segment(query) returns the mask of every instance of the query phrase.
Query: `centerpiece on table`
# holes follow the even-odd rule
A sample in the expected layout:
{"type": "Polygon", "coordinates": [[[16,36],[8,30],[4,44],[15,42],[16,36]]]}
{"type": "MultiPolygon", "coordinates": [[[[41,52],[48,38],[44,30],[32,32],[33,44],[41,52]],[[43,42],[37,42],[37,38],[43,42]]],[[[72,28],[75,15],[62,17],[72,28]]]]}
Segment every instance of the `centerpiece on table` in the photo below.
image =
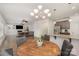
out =
{"type": "Polygon", "coordinates": [[[41,47],[43,44],[43,39],[40,37],[42,36],[40,32],[37,32],[35,36],[36,44],[37,42],[37,47],[41,47]]]}

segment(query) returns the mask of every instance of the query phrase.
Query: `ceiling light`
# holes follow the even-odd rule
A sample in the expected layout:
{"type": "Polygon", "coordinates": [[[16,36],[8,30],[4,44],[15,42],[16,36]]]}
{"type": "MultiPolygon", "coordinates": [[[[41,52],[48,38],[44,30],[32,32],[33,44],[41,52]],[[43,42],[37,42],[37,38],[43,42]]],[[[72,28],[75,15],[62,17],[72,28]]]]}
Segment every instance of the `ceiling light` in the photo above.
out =
{"type": "Polygon", "coordinates": [[[32,16],[34,16],[34,13],[32,12],[29,14],[32,16]]]}
{"type": "Polygon", "coordinates": [[[73,6],[72,9],[75,9],[77,7],[73,6]]]}
{"type": "Polygon", "coordinates": [[[34,13],[38,13],[38,9],[34,9],[34,13]]]}
{"type": "Polygon", "coordinates": [[[45,17],[47,16],[42,16],[43,19],[47,18],[45,17]]]}
{"type": "Polygon", "coordinates": [[[73,19],[69,19],[69,22],[73,21],[71,20],[73,19]]]}
{"type": "Polygon", "coordinates": [[[35,18],[38,18],[38,16],[35,16],[35,18]]]}
{"type": "Polygon", "coordinates": [[[51,13],[48,13],[48,17],[52,16],[51,15],[51,13]]]}
{"type": "Polygon", "coordinates": [[[37,20],[39,18],[40,19],[44,19],[51,16],[50,9],[44,9],[42,10],[43,5],[42,7],[42,5],[38,5],[37,8],[33,9],[33,13],[32,11],[31,16],[34,16],[37,20]]]}
{"type": "Polygon", "coordinates": [[[44,12],[44,13],[48,13],[49,11],[49,9],[45,9],[44,12]]]}
{"type": "Polygon", "coordinates": [[[40,9],[41,10],[43,6],[42,5],[38,5],[38,9],[40,9]]]}

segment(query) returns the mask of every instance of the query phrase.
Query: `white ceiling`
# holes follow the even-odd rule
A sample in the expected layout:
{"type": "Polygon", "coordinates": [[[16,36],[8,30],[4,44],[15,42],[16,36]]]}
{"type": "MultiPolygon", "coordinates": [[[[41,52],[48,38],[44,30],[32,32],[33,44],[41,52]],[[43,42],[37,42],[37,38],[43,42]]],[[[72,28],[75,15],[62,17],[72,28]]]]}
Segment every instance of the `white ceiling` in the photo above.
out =
{"type": "MultiPolygon", "coordinates": [[[[50,9],[52,13],[53,13],[53,9],[56,9],[56,15],[55,13],[56,16],[55,17],[59,19],[67,17],[79,12],[79,4],[78,3],[74,4],[69,4],[71,5],[64,3],[41,3],[43,4],[35,3],[0,3],[0,11],[4,18],[7,22],[8,23],[12,24],[16,24],[20,23],[23,19],[25,19],[29,21],[31,20],[32,21],[36,20],[31,16],[30,17],[30,12],[32,12],[35,7],[36,9],[38,5],[43,5],[43,8],[46,9],[50,9]],[[76,6],[76,8],[72,10],[72,6],[76,6]]],[[[50,19],[54,20],[53,14],[52,15],[50,19]]]]}

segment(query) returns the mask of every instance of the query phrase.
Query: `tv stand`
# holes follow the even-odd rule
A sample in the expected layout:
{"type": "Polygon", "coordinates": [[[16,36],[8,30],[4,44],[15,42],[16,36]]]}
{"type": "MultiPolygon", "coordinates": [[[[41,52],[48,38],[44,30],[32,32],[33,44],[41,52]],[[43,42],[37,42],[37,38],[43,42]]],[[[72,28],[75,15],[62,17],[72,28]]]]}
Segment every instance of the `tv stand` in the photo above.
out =
{"type": "Polygon", "coordinates": [[[21,32],[23,31],[19,31],[17,32],[21,32]]]}
{"type": "Polygon", "coordinates": [[[32,31],[25,31],[27,32],[18,31],[18,35],[21,36],[26,36],[26,37],[30,36],[34,36],[34,32],[32,31]]]}

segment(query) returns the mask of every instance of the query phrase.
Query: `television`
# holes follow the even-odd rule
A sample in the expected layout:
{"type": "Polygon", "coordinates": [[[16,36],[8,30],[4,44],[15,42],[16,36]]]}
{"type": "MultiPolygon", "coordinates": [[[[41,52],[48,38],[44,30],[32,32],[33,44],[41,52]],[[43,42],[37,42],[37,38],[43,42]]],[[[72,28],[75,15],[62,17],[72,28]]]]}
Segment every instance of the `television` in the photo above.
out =
{"type": "Polygon", "coordinates": [[[21,25],[16,25],[16,29],[23,29],[23,26],[21,25]]]}

